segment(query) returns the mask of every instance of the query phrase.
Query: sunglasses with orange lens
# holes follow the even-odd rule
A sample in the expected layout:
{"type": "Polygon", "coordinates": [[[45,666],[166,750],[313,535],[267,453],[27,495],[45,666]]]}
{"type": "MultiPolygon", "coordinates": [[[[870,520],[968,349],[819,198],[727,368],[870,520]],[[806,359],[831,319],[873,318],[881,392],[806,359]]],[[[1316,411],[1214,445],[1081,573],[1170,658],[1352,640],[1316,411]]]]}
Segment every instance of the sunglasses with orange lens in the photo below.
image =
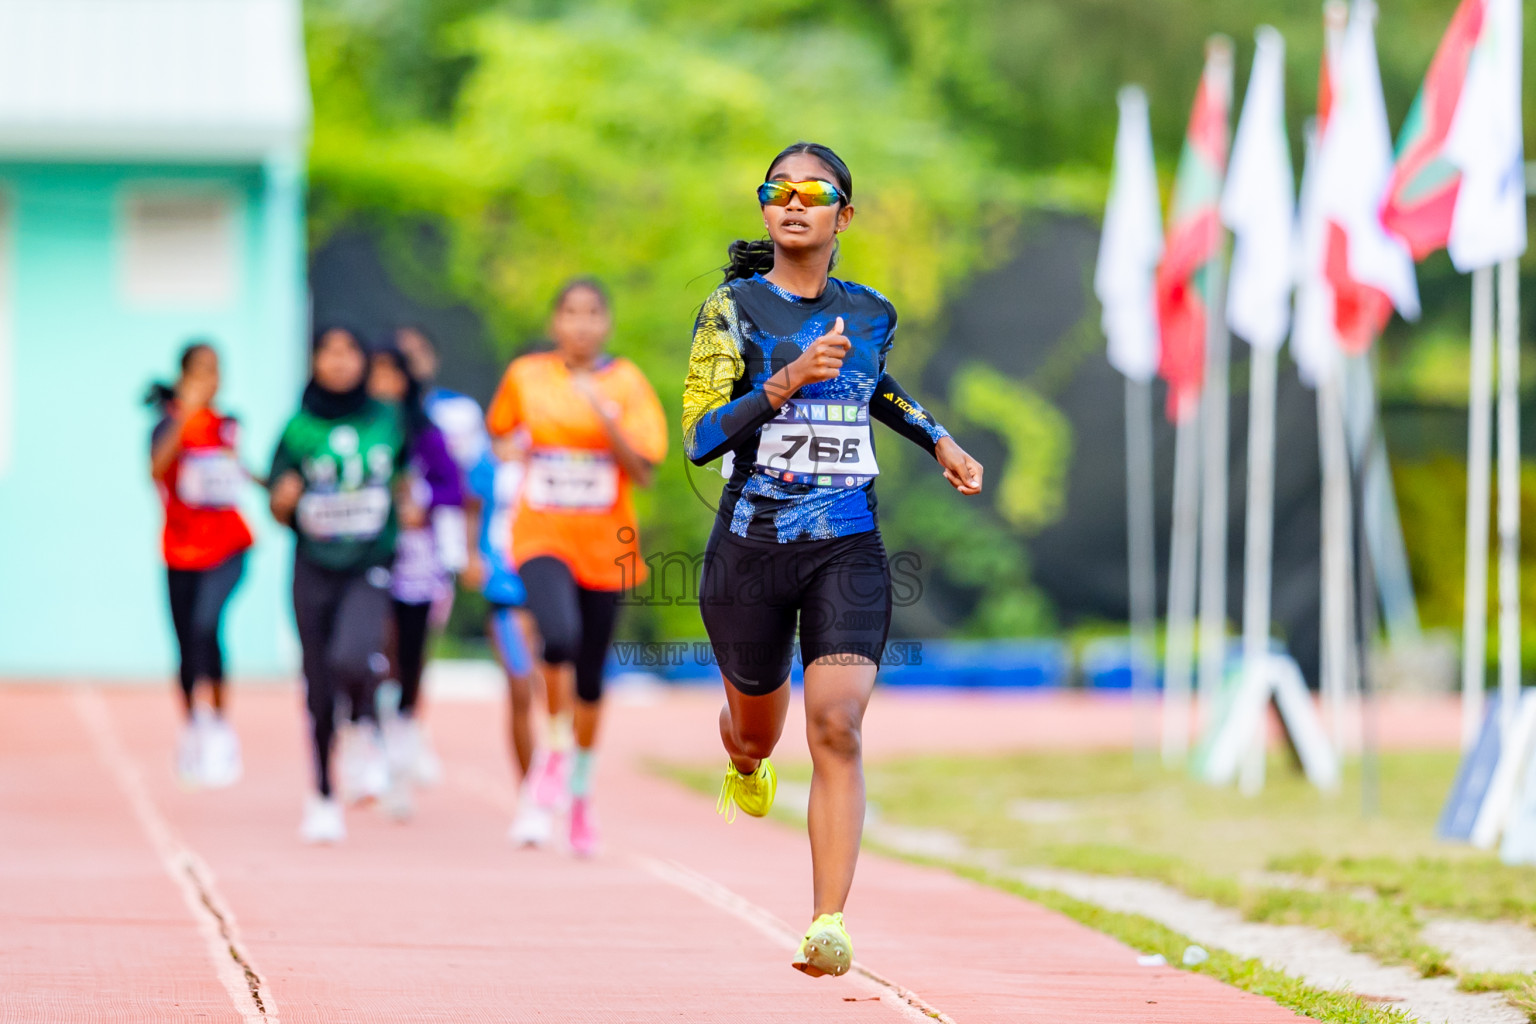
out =
{"type": "Polygon", "coordinates": [[[830,183],[819,179],[800,181],[769,180],[758,186],[759,205],[786,206],[793,196],[798,196],[803,206],[826,206],[845,201],[843,195],[837,187],[830,183]]]}

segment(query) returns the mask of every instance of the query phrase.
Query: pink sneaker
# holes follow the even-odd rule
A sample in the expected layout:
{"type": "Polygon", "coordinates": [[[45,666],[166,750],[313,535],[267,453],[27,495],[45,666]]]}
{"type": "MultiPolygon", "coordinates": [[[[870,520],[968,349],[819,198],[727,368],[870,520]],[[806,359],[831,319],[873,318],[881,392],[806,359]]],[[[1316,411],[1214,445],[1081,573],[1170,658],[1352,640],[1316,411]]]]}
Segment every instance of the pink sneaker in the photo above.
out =
{"type": "Polygon", "coordinates": [[[572,755],[565,751],[548,751],[542,755],[540,764],[535,768],[534,781],[530,791],[536,804],[547,809],[560,809],[569,798],[567,787],[572,755]]]}
{"type": "Polygon", "coordinates": [[[570,812],[570,845],[573,853],[581,857],[590,857],[596,855],[599,839],[595,816],[589,797],[578,797],[573,800],[570,812]]]}

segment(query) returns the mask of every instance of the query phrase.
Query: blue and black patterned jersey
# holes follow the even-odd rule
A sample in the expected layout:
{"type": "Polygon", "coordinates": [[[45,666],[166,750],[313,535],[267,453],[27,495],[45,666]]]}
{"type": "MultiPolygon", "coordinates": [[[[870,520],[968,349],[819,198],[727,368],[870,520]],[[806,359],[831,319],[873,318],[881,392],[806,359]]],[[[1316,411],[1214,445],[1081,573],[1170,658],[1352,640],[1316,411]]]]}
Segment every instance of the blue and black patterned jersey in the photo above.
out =
{"type": "Polygon", "coordinates": [[[805,298],[782,290],[760,275],[723,284],[704,303],[696,323],[685,390],[683,424],[687,456],[699,466],[732,451],[735,465],[721,499],[719,515],[734,534],[753,539],[782,542],[829,539],[875,530],[877,523],[873,481],[854,487],[818,486],[814,483],[788,482],[762,472],[755,465],[762,428],[777,415],[764,388],[770,377],[796,358],[841,317],[851,346],[837,378],[804,386],[794,396],[795,403],[849,399],[869,406],[869,414],[931,452],[947,432],[886,373],[886,362],[898,321],[893,305],[874,289],[832,278],[819,298],[805,298]]]}

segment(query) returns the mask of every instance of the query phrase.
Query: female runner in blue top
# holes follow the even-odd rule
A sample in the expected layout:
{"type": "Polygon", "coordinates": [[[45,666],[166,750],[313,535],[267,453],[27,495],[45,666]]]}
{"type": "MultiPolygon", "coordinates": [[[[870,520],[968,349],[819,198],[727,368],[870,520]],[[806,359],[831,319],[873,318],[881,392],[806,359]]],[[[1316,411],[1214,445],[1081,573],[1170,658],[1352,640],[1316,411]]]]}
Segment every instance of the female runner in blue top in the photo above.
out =
{"type": "Polygon", "coordinates": [[[854,954],[841,915],[855,869],[865,811],[860,728],[886,641],[891,611],[890,571],[876,522],[874,419],[932,453],[947,480],[963,495],[980,493],[984,471],[885,370],[897,320],[893,305],[874,289],[830,277],[840,235],[854,220],[851,174],[842,160],[826,146],[799,142],[775,157],[757,194],[771,241],[733,243],[723,285],[706,300],[696,323],[684,398],[686,454],[699,466],[729,453],[734,460],[704,559],[700,609],[727,687],[719,728],[730,761],[719,802],[722,813],[767,814],[777,783],[768,759],[782,732],[790,700],[788,682],[797,627],[805,679],[805,708],[813,771],[808,821],[813,863],[814,919],[792,963],[810,976],[845,974],[854,954]]]}

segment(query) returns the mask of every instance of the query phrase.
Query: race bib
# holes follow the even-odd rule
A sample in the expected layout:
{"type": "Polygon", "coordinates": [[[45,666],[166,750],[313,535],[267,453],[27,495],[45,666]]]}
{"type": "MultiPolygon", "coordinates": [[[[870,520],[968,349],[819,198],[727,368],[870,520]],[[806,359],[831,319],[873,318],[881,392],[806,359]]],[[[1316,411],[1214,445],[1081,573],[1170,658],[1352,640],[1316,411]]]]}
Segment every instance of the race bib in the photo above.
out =
{"type": "Polygon", "coordinates": [[[767,475],[784,482],[833,487],[863,486],[879,474],[873,449],[867,405],[853,400],[807,400],[787,401],[775,418],[762,428],[757,455],[757,468],[767,475]]]}
{"type": "Polygon", "coordinates": [[[201,452],[188,452],[182,456],[177,473],[177,498],[190,507],[206,509],[225,509],[237,506],[248,479],[243,469],[232,454],[223,450],[210,450],[201,452]]]}
{"type": "Polygon", "coordinates": [[[611,457],[603,453],[573,449],[547,449],[533,452],[524,483],[529,509],[598,512],[608,511],[616,504],[618,496],[618,469],[611,457]]]}
{"type": "Polygon", "coordinates": [[[391,501],[388,489],[383,486],[369,486],[358,490],[332,493],[307,492],[300,498],[296,512],[298,525],[306,536],[318,540],[369,540],[379,535],[387,524],[391,501]]]}

